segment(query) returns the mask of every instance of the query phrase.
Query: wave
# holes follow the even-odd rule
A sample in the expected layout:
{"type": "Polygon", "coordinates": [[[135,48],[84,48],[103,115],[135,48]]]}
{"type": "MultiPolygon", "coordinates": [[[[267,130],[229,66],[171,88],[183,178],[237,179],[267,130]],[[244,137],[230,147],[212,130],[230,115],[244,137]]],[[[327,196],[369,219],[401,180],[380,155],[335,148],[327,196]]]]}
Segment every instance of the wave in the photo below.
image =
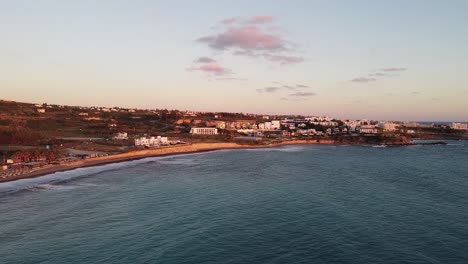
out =
{"type": "Polygon", "coordinates": [[[45,190],[63,191],[67,191],[75,189],[79,187],[78,185],[64,185],[46,184],[40,184],[36,186],[35,185],[34,189],[45,190]]]}
{"type": "Polygon", "coordinates": [[[170,158],[172,159],[167,159],[159,160],[156,162],[165,165],[197,165],[201,163],[199,162],[194,159],[188,159],[174,158],[170,158]]]}
{"type": "Polygon", "coordinates": [[[274,152],[272,151],[279,152],[301,152],[305,150],[305,147],[303,146],[277,146],[279,147],[265,148],[255,148],[245,149],[241,149],[242,151],[246,151],[265,152],[274,152]]]}
{"type": "Polygon", "coordinates": [[[190,165],[195,164],[195,160],[185,159],[182,158],[192,155],[199,155],[204,153],[191,153],[178,155],[176,157],[172,156],[158,157],[150,157],[137,160],[126,161],[89,167],[78,168],[66,171],[52,173],[47,175],[31,178],[20,179],[13,181],[0,183],[0,196],[2,195],[9,194],[25,190],[32,190],[37,187],[44,189],[53,188],[57,189],[57,187],[50,187],[52,185],[69,181],[83,177],[87,177],[105,172],[131,167],[137,166],[141,164],[153,162],[159,162],[162,164],[186,164],[190,165]]]}

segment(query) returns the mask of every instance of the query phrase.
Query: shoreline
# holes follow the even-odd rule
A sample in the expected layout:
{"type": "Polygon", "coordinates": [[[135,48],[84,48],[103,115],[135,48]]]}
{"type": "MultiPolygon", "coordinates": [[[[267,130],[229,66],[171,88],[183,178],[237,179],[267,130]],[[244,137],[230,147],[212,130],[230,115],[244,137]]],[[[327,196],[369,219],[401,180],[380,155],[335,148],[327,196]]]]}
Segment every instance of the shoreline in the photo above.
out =
{"type": "Polygon", "coordinates": [[[151,157],[163,157],[180,155],[185,154],[190,154],[210,152],[219,150],[240,149],[272,148],[276,147],[292,145],[329,145],[337,143],[332,140],[321,140],[319,143],[314,140],[293,140],[269,145],[243,145],[231,142],[221,143],[196,143],[188,145],[183,145],[163,148],[139,150],[123,153],[101,157],[86,159],[69,163],[68,164],[52,165],[12,177],[4,178],[0,178],[0,183],[16,181],[17,180],[40,177],[58,172],[62,172],[82,168],[100,166],[128,161],[138,160],[151,157]]]}

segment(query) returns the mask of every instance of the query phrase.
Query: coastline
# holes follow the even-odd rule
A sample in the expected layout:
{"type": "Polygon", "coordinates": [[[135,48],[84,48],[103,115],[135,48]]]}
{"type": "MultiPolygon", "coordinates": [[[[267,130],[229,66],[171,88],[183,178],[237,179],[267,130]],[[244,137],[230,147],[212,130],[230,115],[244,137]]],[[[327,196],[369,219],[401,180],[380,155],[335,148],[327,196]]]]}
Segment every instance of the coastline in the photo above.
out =
{"type": "Polygon", "coordinates": [[[243,145],[235,143],[196,143],[188,145],[172,146],[172,147],[152,149],[139,150],[107,156],[93,158],[72,162],[67,164],[53,165],[41,168],[16,176],[5,178],[0,178],[0,183],[6,182],[10,182],[23,179],[34,178],[60,172],[72,170],[80,168],[99,166],[115,163],[142,159],[150,157],[161,157],[185,154],[201,153],[219,150],[237,149],[271,148],[290,145],[306,145],[335,144],[335,141],[331,140],[322,140],[318,142],[314,140],[292,140],[275,144],[267,145],[243,145]]]}

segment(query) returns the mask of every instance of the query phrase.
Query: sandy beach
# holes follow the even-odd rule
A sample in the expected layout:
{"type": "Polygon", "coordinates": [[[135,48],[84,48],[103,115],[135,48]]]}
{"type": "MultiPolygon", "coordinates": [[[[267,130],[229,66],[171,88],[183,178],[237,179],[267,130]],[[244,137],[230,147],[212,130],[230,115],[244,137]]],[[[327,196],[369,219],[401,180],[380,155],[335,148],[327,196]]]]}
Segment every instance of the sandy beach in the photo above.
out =
{"type": "Polygon", "coordinates": [[[50,174],[57,172],[71,170],[79,168],[103,165],[113,163],[140,159],[150,157],[175,155],[180,154],[185,154],[196,153],[228,149],[241,149],[264,148],[268,148],[289,145],[300,145],[323,144],[334,144],[334,140],[322,140],[318,142],[314,140],[292,140],[275,144],[267,145],[245,145],[234,143],[197,143],[186,145],[181,145],[166,147],[133,151],[124,153],[81,160],[73,162],[57,165],[49,165],[29,171],[25,173],[18,173],[6,178],[0,178],[0,182],[5,182],[28,178],[37,177],[50,174]]]}

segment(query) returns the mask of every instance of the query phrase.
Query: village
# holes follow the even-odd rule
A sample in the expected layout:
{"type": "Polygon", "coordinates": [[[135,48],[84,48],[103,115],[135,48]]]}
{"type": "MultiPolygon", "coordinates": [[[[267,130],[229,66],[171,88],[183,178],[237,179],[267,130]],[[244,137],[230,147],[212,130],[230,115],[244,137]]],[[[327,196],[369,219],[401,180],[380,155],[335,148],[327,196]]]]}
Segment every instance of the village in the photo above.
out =
{"type": "Polygon", "coordinates": [[[297,140],[306,140],[315,142],[332,141],[338,144],[378,144],[395,145],[407,143],[414,138],[438,139],[442,138],[457,139],[466,139],[468,130],[466,123],[435,123],[388,121],[363,119],[355,120],[321,116],[262,115],[242,113],[221,113],[152,109],[141,109],[110,107],[87,107],[41,104],[20,103],[9,101],[0,101],[0,139],[1,163],[0,178],[8,178],[48,166],[73,163],[81,160],[152,148],[169,148],[203,142],[232,142],[245,145],[268,145],[297,140]]]}

